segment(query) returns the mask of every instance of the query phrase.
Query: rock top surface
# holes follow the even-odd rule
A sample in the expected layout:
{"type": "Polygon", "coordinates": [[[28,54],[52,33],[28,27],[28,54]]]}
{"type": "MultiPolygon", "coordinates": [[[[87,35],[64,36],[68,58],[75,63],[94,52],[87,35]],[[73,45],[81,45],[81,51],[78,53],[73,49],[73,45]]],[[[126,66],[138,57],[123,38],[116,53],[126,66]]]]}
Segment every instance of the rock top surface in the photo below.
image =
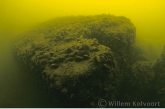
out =
{"type": "Polygon", "coordinates": [[[160,99],[163,103],[163,98],[161,97],[164,93],[163,79],[164,75],[164,51],[162,54],[160,59],[158,59],[156,63],[153,63],[146,58],[145,55],[139,52],[135,45],[136,29],[129,19],[122,16],[117,17],[117,16],[102,14],[104,15],[82,16],[71,16],[55,18],[39,25],[32,30],[21,35],[21,36],[16,42],[13,49],[14,50],[14,54],[20,63],[22,63],[29,72],[34,75],[39,84],[42,84],[43,89],[48,92],[48,96],[51,102],[55,104],[55,107],[98,107],[98,100],[103,99],[113,101],[121,100],[122,101],[131,101],[136,100],[149,101],[152,99],[155,101],[160,99]],[[158,80],[162,77],[162,81],[158,80]],[[160,83],[162,85],[155,86],[160,83]]]}

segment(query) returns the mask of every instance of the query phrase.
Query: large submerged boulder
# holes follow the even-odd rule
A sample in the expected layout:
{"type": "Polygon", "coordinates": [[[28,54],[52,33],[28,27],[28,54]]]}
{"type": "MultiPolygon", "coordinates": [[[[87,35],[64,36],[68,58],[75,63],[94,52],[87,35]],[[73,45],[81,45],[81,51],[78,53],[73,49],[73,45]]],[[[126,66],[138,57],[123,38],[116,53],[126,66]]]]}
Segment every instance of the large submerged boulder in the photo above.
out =
{"type": "Polygon", "coordinates": [[[97,107],[100,99],[112,100],[116,100],[116,90],[120,76],[119,76],[121,72],[127,72],[124,68],[128,69],[132,62],[133,58],[133,53],[135,38],[135,29],[134,25],[130,21],[130,20],[122,16],[118,17],[111,15],[96,15],[94,16],[72,16],[57,18],[51,20],[40,25],[34,29],[26,33],[22,34],[20,38],[15,42],[14,49],[14,54],[20,63],[24,65],[27,71],[29,69],[30,73],[39,81],[48,93],[48,95],[56,107],[97,107]]]}

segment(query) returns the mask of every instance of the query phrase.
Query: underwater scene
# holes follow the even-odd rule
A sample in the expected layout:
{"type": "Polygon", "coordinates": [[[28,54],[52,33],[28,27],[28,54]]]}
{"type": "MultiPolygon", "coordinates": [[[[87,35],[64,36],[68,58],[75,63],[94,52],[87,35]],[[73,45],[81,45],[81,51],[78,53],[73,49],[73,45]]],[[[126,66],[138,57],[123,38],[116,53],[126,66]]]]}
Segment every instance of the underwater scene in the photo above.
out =
{"type": "Polygon", "coordinates": [[[165,32],[165,17],[164,13],[165,9],[165,1],[161,0],[85,0],[81,1],[71,0],[0,0],[0,6],[0,34],[1,38],[0,43],[0,108],[101,108],[105,107],[110,108],[142,108],[160,108],[165,107],[165,32]]]}

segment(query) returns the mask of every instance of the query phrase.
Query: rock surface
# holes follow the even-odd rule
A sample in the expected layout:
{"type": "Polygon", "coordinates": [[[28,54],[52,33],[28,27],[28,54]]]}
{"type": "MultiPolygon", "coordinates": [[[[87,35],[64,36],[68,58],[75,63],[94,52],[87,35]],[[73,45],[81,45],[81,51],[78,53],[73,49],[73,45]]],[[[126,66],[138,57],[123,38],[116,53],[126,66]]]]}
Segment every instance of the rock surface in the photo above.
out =
{"type": "Polygon", "coordinates": [[[17,40],[14,49],[14,53],[19,62],[25,64],[26,69],[30,69],[31,72],[33,72],[35,77],[44,84],[44,86],[50,95],[52,100],[56,105],[58,107],[97,107],[97,101],[102,98],[110,100],[115,100],[115,88],[117,85],[119,75],[119,71],[117,70],[120,65],[120,63],[117,64],[117,59],[114,55],[124,54],[123,57],[119,57],[121,61],[126,61],[131,53],[131,49],[132,49],[134,45],[135,35],[135,29],[133,25],[130,20],[124,17],[118,17],[110,15],[99,15],[95,16],[84,16],[56,18],[40,25],[33,30],[22,35],[20,39],[17,40]]]}
{"type": "Polygon", "coordinates": [[[165,47],[164,45],[163,51],[159,59],[158,58],[155,64],[154,62],[153,69],[154,73],[155,71],[155,76],[153,82],[154,80],[153,87],[154,85],[153,90],[155,91],[155,95],[154,96],[155,100],[160,101],[162,103],[162,107],[165,107],[165,78],[164,80],[165,76],[165,47]]]}
{"type": "Polygon", "coordinates": [[[134,26],[130,21],[130,20],[122,16],[118,17],[111,15],[96,15],[94,16],[72,16],[57,18],[51,20],[42,24],[30,31],[24,34],[18,39],[16,41],[13,48],[15,57],[17,58],[19,62],[23,64],[27,70],[29,69],[30,73],[34,75],[39,84],[41,84],[45,91],[47,91],[50,101],[55,104],[54,107],[98,107],[98,101],[101,99],[112,101],[120,100],[125,101],[142,100],[146,101],[152,99],[156,101],[159,97],[150,96],[159,93],[164,93],[161,91],[157,92],[158,88],[163,88],[163,81],[162,86],[152,89],[152,85],[160,82],[158,78],[164,76],[160,76],[164,73],[164,55],[162,52],[162,58],[154,64],[146,58],[144,54],[140,53],[135,46],[135,42],[136,30],[134,26]],[[160,73],[155,74],[159,69],[160,73]]]}

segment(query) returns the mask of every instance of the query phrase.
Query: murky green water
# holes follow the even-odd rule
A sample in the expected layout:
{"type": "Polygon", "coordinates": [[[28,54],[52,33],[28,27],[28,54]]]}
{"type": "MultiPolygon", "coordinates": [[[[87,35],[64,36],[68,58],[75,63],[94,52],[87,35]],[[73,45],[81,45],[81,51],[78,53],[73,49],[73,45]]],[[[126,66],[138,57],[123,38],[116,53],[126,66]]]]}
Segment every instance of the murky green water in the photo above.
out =
{"type": "Polygon", "coordinates": [[[165,7],[165,0],[89,0],[78,1],[74,0],[0,0],[0,61],[0,107],[51,107],[51,105],[44,95],[45,95],[34,82],[33,78],[16,63],[12,56],[10,48],[11,40],[17,35],[25,30],[27,30],[37,24],[45,21],[52,18],[60,16],[81,15],[107,14],[111,14],[117,16],[124,16],[130,19],[133,24],[135,25],[136,29],[136,38],[140,47],[145,51],[147,56],[155,61],[160,55],[163,47],[165,43],[165,30],[164,32],[165,24],[165,13],[164,15],[165,7]]]}
{"type": "Polygon", "coordinates": [[[33,78],[21,67],[16,63],[11,53],[8,43],[4,44],[0,47],[0,51],[2,51],[4,52],[1,52],[0,61],[1,62],[0,67],[0,107],[30,107],[28,108],[35,107],[47,107],[51,106],[48,101],[46,97],[44,96],[45,94],[35,83],[33,78]]]}

